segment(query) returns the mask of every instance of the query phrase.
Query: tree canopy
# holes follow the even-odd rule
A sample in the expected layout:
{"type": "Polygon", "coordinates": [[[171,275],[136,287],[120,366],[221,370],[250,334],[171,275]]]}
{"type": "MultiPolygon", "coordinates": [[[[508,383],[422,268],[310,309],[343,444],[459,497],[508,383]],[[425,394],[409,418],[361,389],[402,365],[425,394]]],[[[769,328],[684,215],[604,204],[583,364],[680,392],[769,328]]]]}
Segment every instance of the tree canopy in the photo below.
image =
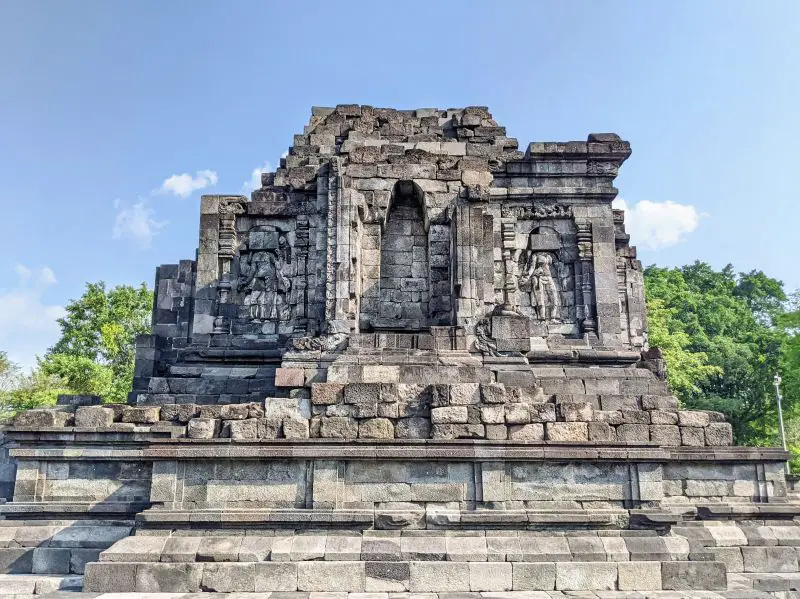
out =
{"type": "MultiPolygon", "coordinates": [[[[786,381],[795,381],[800,365],[800,355],[792,355],[791,348],[799,342],[791,324],[799,317],[788,301],[781,282],[758,271],[736,274],[730,264],[718,272],[702,261],[679,268],[649,267],[644,271],[651,345],[663,347],[668,367],[668,381],[672,390],[687,407],[725,412],[733,426],[736,443],[745,444],[774,444],[777,425],[774,376],[780,372],[786,381]]],[[[787,394],[785,408],[792,415],[797,399],[797,393],[787,394]]]]}
{"type": "Polygon", "coordinates": [[[84,294],[66,304],[66,316],[58,320],[61,330],[61,338],[38,361],[38,367],[28,375],[21,375],[18,368],[9,362],[4,353],[0,361],[0,380],[7,380],[7,389],[3,391],[2,404],[6,412],[55,403],[57,394],[66,393],[100,395],[108,402],[124,402],[132,385],[136,335],[149,332],[150,315],[153,299],[152,292],[143,284],[137,287],[122,285],[107,289],[104,282],[87,283],[84,294]],[[2,376],[4,366],[7,374],[2,376]]]}

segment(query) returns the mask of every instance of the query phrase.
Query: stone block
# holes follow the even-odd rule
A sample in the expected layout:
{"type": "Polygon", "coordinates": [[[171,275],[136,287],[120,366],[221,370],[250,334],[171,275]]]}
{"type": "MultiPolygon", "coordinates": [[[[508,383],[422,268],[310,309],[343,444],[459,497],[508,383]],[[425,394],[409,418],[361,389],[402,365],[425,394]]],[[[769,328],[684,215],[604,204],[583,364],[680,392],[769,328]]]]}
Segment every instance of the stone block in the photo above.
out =
{"type": "Polygon", "coordinates": [[[297,582],[297,590],[315,592],[363,592],[365,588],[365,563],[359,562],[308,561],[298,563],[297,582]]]}
{"type": "Polygon", "coordinates": [[[410,589],[411,593],[430,592],[460,592],[469,591],[469,564],[465,562],[422,562],[410,562],[410,589]]]}
{"type": "Polygon", "coordinates": [[[618,565],[613,563],[589,562],[558,562],[556,566],[556,590],[563,591],[570,591],[589,590],[594,591],[615,590],[617,586],[618,572],[618,565]]]}
{"type": "Polygon", "coordinates": [[[136,585],[135,575],[137,563],[116,563],[97,562],[86,564],[83,582],[83,592],[114,593],[121,591],[134,592],[136,585]]]}
{"type": "Polygon", "coordinates": [[[588,425],[588,440],[596,442],[611,442],[616,441],[616,432],[614,428],[606,422],[590,422],[588,425]]]}
{"type": "Polygon", "coordinates": [[[512,564],[504,562],[469,562],[469,585],[471,591],[510,591],[512,588],[512,564]]]}
{"type": "Polygon", "coordinates": [[[727,589],[727,577],[724,563],[706,561],[698,562],[670,561],[661,563],[662,579],[662,589],[667,590],[675,590],[679,591],[692,590],[700,590],[711,591],[727,589]]]}
{"type": "Polygon", "coordinates": [[[197,536],[172,536],[167,539],[159,559],[163,562],[174,563],[195,563],[197,551],[200,545],[201,537],[197,536]]]}
{"type": "Polygon", "coordinates": [[[483,402],[489,404],[501,404],[507,402],[505,385],[498,383],[487,384],[481,385],[481,397],[483,402]]]}
{"type": "Polygon", "coordinates": [[[211,536],[202,538],[197,550],[197,562],[234,562],[238,561],[239,553],[243,540],[242,536],[211,536]]]}
{"type": "Polygon", "coordinates": [[[188,438],[193,439],[211,439],[219,435],[220,429],[220,421],[212,418],[191,418],[188,424],[187,431],[188,438]]]}
{"type": "Polygon", "coordinates": [[[160,418],[160,407],[156,406],[138,406],[134,407],[126,407],[123,409],[122,422],[138,424],[152,424],[158,422],[160,418]]]}
{"type": "Polygon", "coordinates": [[[450,385],[450,404],[453,406],[462,406],[478,404],[480,401],[481,396],[480,391],[480,385],[477,383],[458,383],[450,385]]]}
{"type": "Polygon", "coordinates": [[[647,444],[650,440],[649,426],[645,424],[622,424],[616,427],[617,442],[636,444],[647,444]]]}
{"type": "Polygon", "coordinates": [[[31,571],[35,574],[69,574],[71,569],[70,566],[70,550],[65,548],[56,548],[38,547],[33,550],[32,567],[31,571]]]}
{"type": "Polygon", "coordinates": [[[291,397],[289,398],[268,398],[264,403],[264,417],[271,420],[282,420],[286,418],[293,417],[309,419],[311,416],[311,403],[310,399],[304,398],[291,397]]]}
{"type": "Polygon", "coordinates": [[[530,405],[531,417],[531,422],[556,422],[556,407],[554,403],[542,403],[540,404],[534,404],[530,405]]]}
{"type": "MultiPolygon", "coordinates": [[[[283,419],[282,428],[284,438],[291,439],[307,439],[310,435],[309,420],[300,416],[288,416],[283,419]]],[[[264,436],[260,432],[259,436],[264,439],[264,436]]]]}
{"type": "Polygon", "coordinates": [[[336,534],[330,533],[327,537],[325,549],[325,561],[356,561],[360,560],[362,539],[358,535],[336,534]]]}
{"type": "Polygon", "coordinates": [[[428,418],[418,417],[413,417],[409,418],[402,418],[397,421],[395,427],[395,437],[399,439],[408,439],[412,438],[425,439],[430,438],[431,432],[431,423],[428,418]]]}
{"type": "Polygon", "coordinates": [[[684,446],[705,446],[705,436],[703,428],[696,427],[680,426],[681,436],[681,444],[684,446]]]}
{"type": "Polygon", "coordinates": [[[509,403],[504,405],[505,415],[505,422],[508,424],[526,424],[531,422],[531,412],[529,406],[523,403],[509,403]]]}
{"type": "Polygon", "coordinates": [[[620,591],[640,591],[661,590],[662,585],[661,562],[656,562],[637,561],[633,562],[622,562],[618,564],[618,587],[620,591]]]}
{"type": "Polygon", "coordinates": [[[505,411],[503,405],[492,405],[488,406],[480,407],[480,421],[486,424],[501,424],[505,422],[505,411]]]}
{"type": "Polygon", "coordinates": [[[104,526],[71,526],[63,529],[54,534],[50,540],[50,547],[79,548],[105,549],[110,547],[118,541],[129,537],[132,528],[128,526],[116,526],[106,525],[104,526]]]}
{"type": "Polygon", "coordinates": [[[203,564],[177,563],[172,564],[160,563],[147,563],[137,565],[135,579],[136,591],[142,593],[190,593],[199,592],[203,574],[203,564]]]}
{"type": "Polygon", "coordinates": [[[354,418],[346,417],[323,417],[321,421],[320,436],[324,438],[355,439],[358,435],[358,423],[354,418]]]}
{"type": "Polygon", "coordinates": [[[677,425],[679,420],[677,412],[673,412],[656,410],[650,412],[651,425],[677,425]]]}
{"type": "Polygon", "coordinates": [[[303,387],[305,383],[305,373],[303,368],[288,368],[280,367],[275,369],[275,387],[279,388],[292,387],[303,387]]]}
{"type": "Polygon", "coordinates": [[[81,575],[85,573],[86,564],[99,561],[99,558],[101,551],[100,549],[80,549],[74,548],[69,550],[70,552],[70,572],[74,574],[81,575]]]}
{"type": "Polygon", "coordinates": [[[459,562],[487,561],[487,549],[485,537],[481,536],[454,536],[446,538],[446,549],[448,561],[459,562]]]}
{"type": "Polygon", "coordinates": [[[13,422],[15,427],[31,427],[35,428],[52,427],[60,427],[67,426],[72,419],[73,414],[63,410],[57,409],[32,409],[23,411],[15,415],[13,422]]]}
{"type": "Polygon", "coordinates": [[[508,426],[508,439],[512,440],[529,441],[539,441],[544,439],[544,424],[538,423],[530,423],[532,424],[514,425],[508,426]]]}
{"type": "Polygon", "coordinates": [[[224,429],[226,429],[230,438],[237,441],[252,441],[258,438],[258,419],[247,419],[245,420],[232,420],[224,422],[224,429]]]}
{"type": "Polygon", "coordinates": [[[652,395],[642,395],[642,408],[645,410],[661,410],[674,411],[678,410],[679,404],[678,399],[672,396],[652,395]]]}
{"type": "Polygon", "coordinates": [[[588,426],[586,422],[546,422],[546,431],[547,439],[551,441],[570,443],[568,442],[582,442],[588,440],[588,426]]]}
{"type": "Polygon", "coordinates": [[[709,416],[706,412],[696,411],[682,410],[678,412],[679,422],[679,426],[694,427],[705,427],[709,425],[709,416]]]}
{"type": "Polygon", "coordinates": [[[343,402],[344,398],[344,384],[338,383],[313,383],[311,387],[311,400],[313,405],[331,405],[343,402]]]}
{"type": "Polygon", "coordinates": [[[204,565],[201,584],[204,592],[232,593],[237,592],[244,592],[253,593],[255,589],[255,571],[256,565],[263,566],[263,564],[245,563],[209,563],[204,565]]]}
{"type": "Polygon", "coordinates": [[[555,589],[556,573],[556,564],[551,562],[530,563],[520,562],[514,562],[512,565],[512,586],[514,591],[550,591],[555,589]]]}
{"type": "Polygon", "coordinates": [[[375,404],[380,401],[380,391],[381,387],[380,383],[352,383],[345,386],[344,391],[344,402],[350,404],[355,404],[366,403],[375,404]]]}
{"type": "Polygon", "coordinates": [[[101,553],[101,561],[108,562],[156,562],[160,561],[161,555],[168,537],[158,536],[143,536],[137,535],[123,538],[119,540],[101,553]]]}
{"type": "Polygon", "coordinates": [[[401,559],[411,561],[444,561],[447,553],[446,544],[446,538],[439,536],[434,537],[428,536],[415,537],[409,536],[404,536],[400,538],[401,544],[401,559]]]}
{"type": "Polygon", "coordinates": [[[662,446],[681,446],[681,437],[679,427],[674,425],[650,425],[650,440],[662,446]]]}
{"type": "Polygon", "coordinates": [[[468,411],[466,406],[460,405],[452,406],[436,408],[431,408],[431,422],[434,424],[451,424],[468,423],[468,411]]]}
{"type": "Polygon", "coordinates": [[[587,402],[577,402],[573,403],[560,403],[558,406],[558,410],[562,419],[567,422],[589,422],[593,420],[593,405],[587,402]]]}
{"type": "Polygon", "coordinates": [[[410,564],[407,562],[388,562],[373,561],[365,563],[365,589],[367,593],[372,592],[404,592],[409,590],[410,580],[410,564]]]}
{"type": "Polygon", "coordinates": [[[249,404],[229,404],[220,406],[220,418],[223,420],[243,420],[249,418],[249,404]]]}
{"type": "Polygon", "coordinates": [[[386,418],[373,418],[371,419],[363,420],[359,422],[358,434],[359,438],[384,439],[394,439],[394,426],[390,420],[386,418]]]}
{"type": "Polygon", "coordinates": [[[729,446],[733,444],[732,426],[728,423],[712,422],[704,429],[705,435],[705,444],[709,446],[729,446]]]}
{"type": "Polygon", "coordinates": [[[97,428],[102,428],[110,426],[114,421],[114,412],[112,409],[99,406],[84,406],[76,408],[75,417],[75,427],[97,428]]]}
{"type": "Polygon", "coordinates": [[[797,572],[798,568],[798,560],[797,553],[794,547],[751,547],[741,547],[744,572],[757,573],[778,573],[797,572]]]}

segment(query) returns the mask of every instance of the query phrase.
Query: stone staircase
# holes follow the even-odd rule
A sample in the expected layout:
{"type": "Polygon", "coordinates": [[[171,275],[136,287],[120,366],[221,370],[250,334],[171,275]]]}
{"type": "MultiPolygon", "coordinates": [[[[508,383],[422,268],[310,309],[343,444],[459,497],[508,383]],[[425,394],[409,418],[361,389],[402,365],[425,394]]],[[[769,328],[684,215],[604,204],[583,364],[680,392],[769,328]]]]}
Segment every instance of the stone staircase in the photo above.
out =
{"type": "Polygon", "coordinates": [[[101,552],[132,533],[132,522],[103,520],[0,520],[0,599],[44,596],[59,591],[75,593],[82,590],[86,563],[98,560],[101,552]]]}
{"type": "Polygon", "coordinates": [[[85,591],[99,593],[121,591],[141,593],[330,593],[375,593],[491,593],[526,592],[569,593],[631,592],[630,597],[643,597],[642,592],[675,591],[665,597],[725,596],[756,597],[761,593],[800,591],[798,556],[800,549],[800,525],[792,521],[763,521],[742,526],[734,522],[689,522],[674,526],[671,532],[662,535],[653,530],[479,531],[357,531],[337,530],[218,531],[212,537],[177,533],[152,536],[156,531],[124,538],[100,554],[100,561],[86,565],[85,591]]]}

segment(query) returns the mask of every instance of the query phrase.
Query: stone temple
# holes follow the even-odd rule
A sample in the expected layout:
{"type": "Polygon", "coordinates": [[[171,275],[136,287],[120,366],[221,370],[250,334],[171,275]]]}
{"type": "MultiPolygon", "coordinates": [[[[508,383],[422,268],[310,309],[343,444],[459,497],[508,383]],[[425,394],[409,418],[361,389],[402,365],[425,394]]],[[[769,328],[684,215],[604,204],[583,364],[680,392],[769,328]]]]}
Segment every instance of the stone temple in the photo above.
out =
{"type": "Polygon", "coordinates": [[[0,525],[0,581],[29,594],[62,586],[100,597],[105,593],[273,593],[273,598],[304,599],[310,593],[376,593],[368,599],[412,597],[412,593],[542,592],[519,597],[563,597],[576,590],[590,597],[721,597],[785,597],[799,586],[800,510],[785,481],[782,449],[733,447],[731,428],[720,413],[682,410],[667,389],[662,354],[648,345],[641,265],[624,229],[623,213],[612,209],[617,172],[630,153],[630,145],[613,134],[592,134],[583,142],[517,144],[484,108],[402,110],[345,105],[316,109],[277,170],[250,196],[203,196],[196,258],[157,268],[151,334],[137,339],[134,387],[127,405],[100,405],[97,398],[63,397],[56,408],[23,412],[5,432],[10,489],[0,525]]]}

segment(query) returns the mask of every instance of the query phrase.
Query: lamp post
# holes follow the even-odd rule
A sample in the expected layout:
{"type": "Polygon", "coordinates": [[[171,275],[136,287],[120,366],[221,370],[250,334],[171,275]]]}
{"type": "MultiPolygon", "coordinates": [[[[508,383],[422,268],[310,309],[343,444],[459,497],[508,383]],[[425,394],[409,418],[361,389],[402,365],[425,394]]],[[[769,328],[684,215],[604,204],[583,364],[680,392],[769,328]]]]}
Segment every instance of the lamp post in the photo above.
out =
{"type": "MultiPolygon", "coordinates": [[[[787,451],[786,439],[782,411],[782,398],[780,389],[780,385],[782,380],[779,374],[777,372],[773,378],[775,387],[779,422],[783,451],[787,451]]],[[[790,468],[788,460],[785,465],[786,473],[788,476],[790,473],[790,468]]]]}

